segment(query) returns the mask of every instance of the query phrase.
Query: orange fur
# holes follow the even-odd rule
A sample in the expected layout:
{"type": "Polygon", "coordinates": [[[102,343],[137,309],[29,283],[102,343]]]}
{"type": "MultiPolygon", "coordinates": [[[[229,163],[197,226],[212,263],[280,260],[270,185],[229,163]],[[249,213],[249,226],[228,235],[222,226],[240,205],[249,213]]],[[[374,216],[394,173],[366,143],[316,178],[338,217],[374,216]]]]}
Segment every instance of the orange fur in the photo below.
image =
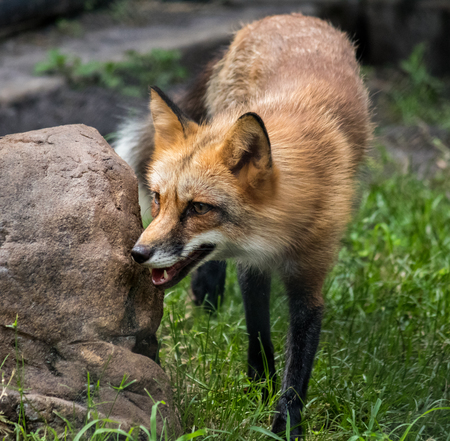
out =
{"type": "MultiPolygon", "coordinates": [[[[184,134],[181,124],[154,91],[151,106],[156,128],[154,156],[148,177],[150,187],[163,196],[170,193],[163,202],[172,205],[176,199],[181,206],[169,212],[176,223],[184,205],[192,200],[215,204],[225,204],[236,221],[231,225],[218,225],[212,213],[207,215],[211,220],[210,228],[218,229],[232,245],[210,257],[215,259],[234,257],[242,264],[273,268],[281,262],[301,271],[313,272],[322,280],[332,262],[339,239],[350,216],[355,172],[366,150],[371,131],[369,119],[367,94],[361,80],[352,45],[343,34],[317,19],[295,14],[265,18],[239,31],[224,58],[215,66],[206,94],[207,109],[212,121],[199,125],[189,122],[184,134]],[[260,163],[260,170],[249,165],[237,176],[233,176],[227,163],[229,156],[226,145],[234,145],[232,130],[246,130],[236,127],[238,119],[247,112],[256,112],[264,122],[271,144],[272,170],[260,163]]],[[[159,229],[160,221],[156,218],[140,239],[140,244],[150,244],[157,240],[162,240],[169,231],[168,227],[159,229]]],[[[206,229],[206,219],[197,217],[190,220],[185,233],[194,237],[200,224],[199,231],[206,229]]]]}
{"type": "MultiPolygon", "coordinates": [[[[273,427],[275,433],[285,430],[288,413],[295,428],[291,433],[292,439],[301,435],[301,410],[318,341],[323,307],[322,288],[325,277],[333,262],[341,236],[350,218],[356,171],[364,156],[371,136],[367,93],[360,77],[353,47],[345,35],[319,19],[294,14],[266,18],[245,27],[237,33],[226,54],[202,77],[197,90],[192,90],[185,99],[186,106],[200,123],[190,120],[158,89],[152,89],[150,103],[154,130],[154,147],[147,175],[148,184],[153,193],[152,212],[154,220],[144,232],[133,250],[133,258],[153,269],[154,283],[169,287],[207,260],[235,259],[239,265],[249,337],[249,376],[265,376],[260,346],[267,355],[270,376],[274,375],[273,347],[270,341],[268,303],[271,271],[278,270],[285,285],[289,301],[291,318],[282,395],[273,427]]],[[[153,129],[149,124],[142,134],[142,144],[147,144],[153,129]]],[[[196,275],[195,282],[199,291],[216,290],[201,284],[196,275]]],[[[204,273],[217,285],[216,274],[204,273]]]]}

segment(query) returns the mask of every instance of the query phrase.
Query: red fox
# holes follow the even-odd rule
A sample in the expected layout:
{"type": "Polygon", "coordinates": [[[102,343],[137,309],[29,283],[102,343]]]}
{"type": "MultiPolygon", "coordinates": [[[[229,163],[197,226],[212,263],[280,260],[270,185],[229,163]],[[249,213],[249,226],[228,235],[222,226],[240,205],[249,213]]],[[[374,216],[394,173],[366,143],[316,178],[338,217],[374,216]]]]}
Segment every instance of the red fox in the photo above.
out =
{"type": "Polygon", "coordinates": [[[323,282],[334,260],[341,236],[350,218],[356,171],[364,156],[371,134],[368,94],[361,80],[353,46],[345,35],[319,19],[294,14],[269,17],[248,25],[238,32],[223,58],[211,65],[184,101],[184,112],[156,87],[151,88],[151,118],[136,131],[134,148],[145,150],[150,158],[146,177],[152,196],[151,209],[153,220],[133,248],[132,255],[137,262],[151,268],[153,283],[167,289],[195,270],[191,288],[198,297],[223,291],[225,265],[217,262],[232,258],[237,262],[239,283],[242,291],[249,338],[248,362],[250,378],[265,377],[264,360],[266,356],[270,377],[275,375],[273,347],[270,338],[269,296],[272,271],[276,271],[284,283],[290,310],[290,326],[286,349],[286,366],[282,384],[283,394],[278,404],[273,426],[274,433],[285,432],[288,413],[291,419],[291,440],[301,437],[301,413],[318,344],[324,303],[322,295],[323,282]]]}

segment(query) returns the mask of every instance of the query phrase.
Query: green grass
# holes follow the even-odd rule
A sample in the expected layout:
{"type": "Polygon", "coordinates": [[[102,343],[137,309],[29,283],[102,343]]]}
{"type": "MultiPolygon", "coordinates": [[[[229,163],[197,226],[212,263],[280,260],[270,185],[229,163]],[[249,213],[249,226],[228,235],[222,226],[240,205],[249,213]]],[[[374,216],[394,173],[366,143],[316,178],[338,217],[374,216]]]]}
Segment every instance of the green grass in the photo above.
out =
{"type": "Polygon", "coordinates": [[[392,87],[387,96],[390,106],[393,119],[404,124],[413,125],[422,122],[450,129],[450,91],[448,85],[443,80],[431,75],[425,63],[426,45],[422,43],[416,46],[409,58],[400,62],[400,76],[396,75],[396,79],[393,83],[392,87]]]}
{"type": "Polygon", "coordinates": [[[176,50],[153,49],[150,53],[142,54],[131,50],[126,52],[124,60],[116,62],[112,61],[92,61],[84,63],[79,57],[62,53],[57,49],[51,49],[47,55],[47,59],[36,64],[34,70],[35,74],[39,75],[46,74],[63,76],[73,87],[81,88],[92,85],[96,85],[115,90],[125,95],[140,97],[147,97],[149,92],[149,85],[156,85],[163,89],[187,79],[187,70],[180,65],[181,53],[176,50]]]}
{"type": "MultiPolygon", "coordinates": [[[[345,440],[440,441],[450,440],[450,208],[449,176],[441,175],[429,180],[419,180],[412,175],[393,174],[387,177],[383,166],[376,167],[372,164],[370,183],[366,182],[361,192],[360,208],[356,213],[346,235],[336,264],[325,285],[326,308],[320,345],[310,383],[308,401],[304,415],[305,439],[317,441],[345,440]]],[[[188,294],[189,280],[185,280],[165,295],[165,311],[159,332],[161,343],[161,364],[172,381],[175,400],[179,408],[185,433],[195,433],[199,440],[253,441],[271,438],[260,433],[269,430],[279,392],[279,384],[275,384],[269,404],[262,404],[260,386],[249,383],[246,376],[246,358],[247,340],[244,314],[234,268],[230,265],[224,303],[216,315],[210,315],[193,306],[188,294]]],[[[282,286],[274,280],[272,300],[272,333],[279,379],[284,369],[284,348],[288,317],[282,286]]],[[[96,428],[95,440],[118,439],[118,429],[112,430],[94,418],[91,428],[96,428]]],[[[42,434],[29,434],[22,439],[55,439],[50,430],[46,438],[42,434]]],[[[128,439],[138,439],[136,430],[128,439]]],[[[69,431],[68,440],[78,435],[69,431]]],[[[150,434],[143,439],[154,440],[154,435],[150,434]]]]}

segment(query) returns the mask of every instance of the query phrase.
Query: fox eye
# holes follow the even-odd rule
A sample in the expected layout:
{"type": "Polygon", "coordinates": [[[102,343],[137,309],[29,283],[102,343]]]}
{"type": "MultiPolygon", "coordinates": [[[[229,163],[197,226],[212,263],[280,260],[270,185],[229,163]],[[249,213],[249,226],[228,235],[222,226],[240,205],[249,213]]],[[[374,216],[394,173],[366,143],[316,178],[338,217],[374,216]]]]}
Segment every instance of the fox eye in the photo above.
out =
{"type": "Polygon", "coordinates": [[[210,211],[213,207],[211,205],[204,203],[199,202],[195,202],[193,203],[192,204],[192,208],[195,213],[201,215],[205,214],[210,211]]]}
{"type": "Polygon", "coordinates": [[[155,192],[153,193],[153,197],[155,204],[159,206],[160,202],[160,197],[159,193],[155,192]]]}

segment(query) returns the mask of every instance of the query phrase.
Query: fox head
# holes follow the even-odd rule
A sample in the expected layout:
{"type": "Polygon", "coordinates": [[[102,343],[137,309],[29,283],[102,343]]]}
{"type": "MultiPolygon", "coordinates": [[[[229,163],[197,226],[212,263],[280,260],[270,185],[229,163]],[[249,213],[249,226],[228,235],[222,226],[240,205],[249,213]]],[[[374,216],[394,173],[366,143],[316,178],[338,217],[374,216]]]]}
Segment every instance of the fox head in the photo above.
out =
{"type": "Polygon", "coordinates": [[[153,284],[168,288],[174,285],[192,270],[207,260],[233,257],[242,258],[253,253],[255,244],[252,238],[256,230],[252,225],[258,212],[262,211],[262,202],[273,196],[275,189],[276,173],[272,161],[270,140],[262,119],[256,113],[246,113],[232,118],[225,116],[208,124],[199,125],[191,120],[159,89],[152,87],[150,106],[154,128],[154,151],[147,177],[152,196],[152,222],[142,234],[132,251],[133,258],[138,262],[152,269],[153,284]]]}

